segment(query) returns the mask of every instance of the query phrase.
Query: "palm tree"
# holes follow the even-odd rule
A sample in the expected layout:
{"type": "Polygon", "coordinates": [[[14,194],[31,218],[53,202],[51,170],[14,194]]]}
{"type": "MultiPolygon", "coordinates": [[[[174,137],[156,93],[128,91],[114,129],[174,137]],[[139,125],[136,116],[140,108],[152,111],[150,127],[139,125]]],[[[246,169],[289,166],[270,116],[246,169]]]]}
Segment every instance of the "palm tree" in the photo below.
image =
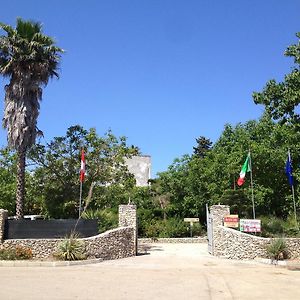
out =
{"type": "Polygon", "coordinates": [[[27,150],[35,143],[37,135],[42,133],[37,127],[37,119],[39,114],[40,104],[42,97],[42,88],[47,85],[49,78],[58,77],[58,64],[60,60],[60,55],[64,50],[55,46],[54,40],[50,37],[43,34],[41,24],[36,22],[23,20],[18,17],[15,29],[8,25],[0,23],[0,29],[4,30],[6,35],[0,35],[0,74],[9,79],[9,83],[5,87],[5,105],[3,121],[3,127],[7,129],[7,135],[8,145],[16,151],[18,159],[17,167],[16,215],[18,220],[23,217],[23,208],[25,197],[25,162],[27,150]]]}

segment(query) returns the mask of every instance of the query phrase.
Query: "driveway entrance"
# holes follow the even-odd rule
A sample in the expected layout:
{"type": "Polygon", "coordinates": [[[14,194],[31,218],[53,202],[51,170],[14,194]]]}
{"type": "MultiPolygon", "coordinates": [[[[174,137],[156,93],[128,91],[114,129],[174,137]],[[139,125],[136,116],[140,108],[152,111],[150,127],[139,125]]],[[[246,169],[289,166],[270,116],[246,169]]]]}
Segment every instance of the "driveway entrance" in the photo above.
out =
{"type": "Polygon", "coordinates": [[[109,300],[120,299],[140,300],[147,299],[171,300],[226,299],[300,299],[300,272],[273,266],[259,264],[255,262],[244,262],[220,259],[207,254],[207,244],[160,244],[154,243],[149,245],[144,255],[112,261],[107,261],[93,265],[64,267],[1,267],[0,299],[49,299],[53,300],[76,299],[105,299],[109,300]]]}

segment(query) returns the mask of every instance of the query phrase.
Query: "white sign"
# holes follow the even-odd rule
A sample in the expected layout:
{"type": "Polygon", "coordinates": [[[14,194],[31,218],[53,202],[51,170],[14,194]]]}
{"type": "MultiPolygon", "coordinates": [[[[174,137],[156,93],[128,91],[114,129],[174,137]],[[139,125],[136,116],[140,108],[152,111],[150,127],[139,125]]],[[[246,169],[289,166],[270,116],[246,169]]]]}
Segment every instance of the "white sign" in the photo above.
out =
{"type": "Polygon", "coordinates": [[[184,222],[199,222],[199,218],[184,218],[184,222]]]}
{"type": "Polygon", "coordinates": [[[240,219],[240,231],[247,232],[261,232],[261,220],[253,219],[240,219]]]}

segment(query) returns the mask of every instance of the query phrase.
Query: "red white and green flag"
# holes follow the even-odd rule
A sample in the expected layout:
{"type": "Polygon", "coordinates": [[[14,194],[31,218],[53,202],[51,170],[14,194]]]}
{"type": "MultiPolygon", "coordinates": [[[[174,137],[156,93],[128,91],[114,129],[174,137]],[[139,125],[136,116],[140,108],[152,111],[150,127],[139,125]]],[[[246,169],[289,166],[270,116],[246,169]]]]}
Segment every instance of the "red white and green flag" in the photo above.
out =
{"type": "Polygon", "coordinates": [[[80,182],[82,183],[84,181],[85,173],[85,160],[84,151],[82,148],[81,155],[81,161],[80,176],[80,182]]]}
{"type": "Polygon", "coordinates": [[[250,162],[250,153],[248,153],[247,157],[243,165],[240,173],[239,178],[237,181],[237,183],[240,187],[241,186],[244,184],[245,180],[246,173],[251,171],[250,162]]]}

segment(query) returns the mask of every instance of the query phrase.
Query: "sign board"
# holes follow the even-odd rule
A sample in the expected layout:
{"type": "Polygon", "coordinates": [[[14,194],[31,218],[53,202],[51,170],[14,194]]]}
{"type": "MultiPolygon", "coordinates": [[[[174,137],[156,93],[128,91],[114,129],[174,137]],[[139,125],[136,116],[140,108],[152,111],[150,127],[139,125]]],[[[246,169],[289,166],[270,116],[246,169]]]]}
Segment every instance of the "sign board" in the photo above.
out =
{"type": "Polygon", "coordinates": [[[247,232],[261,232],[261,220],[253,219],[240,219],[240,231],[247,232]]]}
{"type": "Polygon", "coordinates": [[[184,218],[184,222],[189,222],[190,224],[190,233],[191,237],[193,236],[192,232],[193,228],[193,223],[199,222],[199,218],[184,218]]]}
{"type": "Polygon", "coordinates": [[[199,222],[199,218],[184,218],[184,222],[188,222],[192,223],[195,222],[199,222]]]}
{"type": "Polygon", "coordinates": [[[223,218],[223,222],[225,227],[238,228],[239,226],[239,220],[238,215],[228,215],[223,218]]]}

